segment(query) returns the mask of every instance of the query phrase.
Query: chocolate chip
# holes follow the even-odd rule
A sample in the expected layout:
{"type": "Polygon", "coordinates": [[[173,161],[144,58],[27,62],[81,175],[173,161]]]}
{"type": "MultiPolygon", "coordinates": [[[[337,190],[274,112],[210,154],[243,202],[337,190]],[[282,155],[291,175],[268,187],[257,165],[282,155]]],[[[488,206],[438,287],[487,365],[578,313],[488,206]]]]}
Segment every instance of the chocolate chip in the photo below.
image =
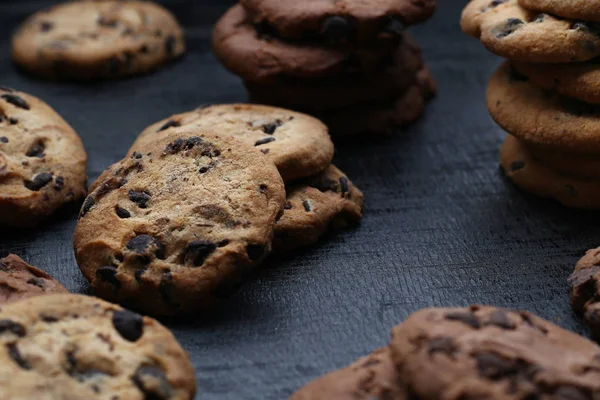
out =
{"type": "Polygon", "coordinates": [[[452,338],[450,337],[443,337],[431,340],[428,344],[428,354],[443,353],[448,356],[452,357],[454,353],[458,350],[452,338]]]}
{"type": "Polygon", "coordinates": [[[143,318],[139,314],[126,310],[114,311],[112,321],[114,327],[124,339],[134,342],[141,338],[143,334],[143,318]]]}
{"type": "Polygon", "coordinates": [[[545,327],[535,323],[534,320],[530,314],[524,311],[522,312],[518,312],[518,313],[526,324],[533,328],[538,330],[539,331],[544,334],[548,333],[547,327],[546,329],[545,327]]]}
{"type": "Polygon", "coordinates": [[[260,184],[259,187],[259,192],[262,194],[266,193],[268,190],[268,185],[264,184],[260,184]]]}
{"type": "Polygon", "coordinates": [[[11,343],[6,345],[7,350],[9,355],[17,365],[21,368],[25,370],[29,370],[32,368],[31,367],[27,361],[22,356],[16,344],[17,343],[11,343]]]}
{"type": "Polygon", "coordinates": [[[57,178],[56,176],[54,188],[59,191],[61,191],[64,187],[65,182],[63,177],[59,176],[57,178]]]}
{"type": "Polygon", "coordinates": [[[218,150],[214,150],[211,144],[205,144],[204,142],[200,137],[192,137],[185,139],[179,138],[169,144],[165,147],[164,154],[175,154],[180,152],[184,150],[190,150],[199,145],[204,144],[206,145],[202,148],[202,155],[208,156],[210,157],[219,155],[218,150]]]}
{"type": "Polygon", "coordinates": [[[8,143],[9,141],[9,139],[7,137],[3,136],[1,137],[0,138],[0,142],[4,143],[8,143]]]}
{"type": "Polygon", "coordinates": [[[148,193],[144,191],[140,191],[134,190],[133,189],[128,192],[128,196],[129,200],[137,204],[139,208],[140,208],[144,209],[148,207],[148,203],[151,199],[151,195],[148,193]]]}
{"type": "Polygon", "coordinates": [[[452,312],[445,315],[445,319],[452,321],[458,321],[470,326],[475,329],[479,329],[481,326],[480,322],[474,314],[470,312],[452,312]]]}
{"type": "Polygon", "coordinates": [[[116,276],[117,272],[117,268],[113,266],[105,266],[98,269],[95,274],[96,278],[101,280],[104,282],[109,283],[115,287],[116,289],[120,289],[121,284],[116,276]]]}
{"type": "Polygon", "coordinates": [[[291,210],[293,207],[292,203],[288,201],[287,201],[284,206],[284,209],[287,210],[291,210]]]}
{"type": "Polygon", "coordinates": [[[197,240],[192,242],[187,245],[184,251],[184,265],[192,265],[198,267],[202,266],[208,257],[215,251],[217,247],[214,243],[206,241],[197,240]]]}
{"type": "MultiPolygon", "coordinates": [[[[139,48],[139,53],[144,54],[148,54],[150,51],[148,46],[146,45],[144,45],[139,48]]],[[[125,34],[125,32],[122,33],[125,34]]]]}
{"type": "Polygon", "coordinates": [[[202,167],[199,169],[199,173],[203,174],[207,172],[209,172],[207,171],[211,168],[207,167],[202,167]]]}
{"type": "Polygon", "coordinates": [[[173,277],[171,272],[164,272],[162,275],[159,287],[159,292],[164,301],[168,306],[173,307],[179,307],[179,304],[175,300],[173,295],[173,291],[175,290],[173,283],[173,277]]]}
{"type": "Polygon", "coordinates": [[[498,26],[491,31],[496,38],[500,39],[504,38],[510,35],[523,26],[524,26],[524,22],[517,18],[508,18],[503,24],[498,26]]]}
{"type": "Polygon", "coordinates": [[[489,10],[494,8],[501,4],[502,4],[509,0],[493,0],[489,5],[489,6],[484,9],[483,12],[489,11],[489,10]]]}
{"type": "Polygon", "coordinates": [[[404,26],[403,22],[396,18],[390,17],[388,22],[385,25],[382,30],[385,33],[397,36],[399,37],[402,36],[405,30],[405,26],[404,26]]]}
{"type": "Polygon", "coordinates": [[[127,249],[132,251],[140,255],[150,256],[153,250],[158,259],[164,259],[164,249],[161,243],[157,239],[150,235],[143,234],[137,236],[129,241],[126,246],[127,249]]]}
{"type": "Polygon", "coordinates": [[[0,96],[0,97],[9,103],[15,106],[16,107],[27,110],[31,110],[29,105],[25,100],[18,96],[13,94],[4,94],[0,96]]]}
{"type": "Polygon", "coordinates": [[[493,353],[478,353],[473,357],[475,357],[479,374],[483,377],[492,380],[496,380],[515,373],[515,365],[514,361],[505,359],[493,353]]]}
{"type": "Polygon", "coordinates": [[[493,325],[506,330],[514,330],[516,327],[514,323],[509,319],[508,314],[504,311],[500,310],[496,310],[490,314],[490,318],[486,325],[493,325]]]}
{"type": "Polygon", "coordinates": [[[600,36],[600,24],[596,23],[590,22],[577,21],[572,24],[571,27],[572,30],[576,30],[581,31],[586,33],[590,33],[596,36],[600,36]]]}
{"type": "Polygon", "coordinates": [[[40,24],[40,31],[43,32],[47,32],[53,29],[54,25],[54,23],[47,21],[42,21],[40,24]]]}
{"type": "Polygon", "coordinates": [[[328,16],[322,24],[320,33],[330,45],[339,45],[348,43],[349,39],[353,32],[353,26],[347,18],[340,16],[328,16]]]}
{"type": "Polygon", "coordinates": [[[268,138],[261,139],[255,142],[254,146],[258,146],[272,142],[276,140],[276,138],[272,137],[266,137],[268,138]]]}
{"type": "Polygon", "coordinates": [[[510,81],[513,82],[525,82],[529,81],[529,78],[519,72],[511,65],[509,69],[508,70],[508,76],[510,81]]]}
{"type": "Polygon", "coordinates": [[[160,127],[157,131],[158,132],[160,132],[173,127],[177,127],[181,126],[180,122],[173,120],[169,120],[160,127]]]}
{"type": "Polygon", "coordinates": [[[524,168],[525,166],[525,162],[521,160],[519,160],[511,163],[510,167],[510,171],[513,172],[515,172],[524,168]]]}
{"type": "Polygon", "coordinates": [[[84,202],[80,215],[80,217],[84,217],[95,204],[96,204],[94,198],[90,196],[88,196],[84,202]]]}
{"type": "Polygon", "coordinates": [[[120,207],[118,206],[119,205],[115,206],[115,211],[118,217],[123,219],[130,218],[131,216],[130,212],[125,209],[120,207]]]}
{"type": "Polygon", "coordinates": [[[547,14],[543,13],[541,13],[531,22],[536,23],[540,23],[544,21],[547,16],[547,14]]]}
{"type": "Polygon", "coordinates": [[[33,277],[27,280],[27,284],[31,285],[36,286],[42,289],[45,289],[45,280],[41,278],[35,277],[33,277]]]}
{"type": "Polygon", "coordinates": [[[144,398],[148,400],[166,400],[171,398],[173,391],[168,381],[166,374],[161,368],[154,366],[141,366],[135,373],[131,379],[134,383],[144,395],[144,398]]]}
{"type": "Polygon", "coordinates": [[[11,125],[16,125],[18,123],[18,119],[14,118],[9,118],[9,120],[8,120],[11,125]]]}
{"type": "Polygon", "coordinates": [[[13,320],[3,319],[5,320],[0,320],[0,334],[2,334],[8,332],[12,333],[20,337],[24,337],[26,334],[26,330],[24,326],[19,323],[12,321],[13,320]]]}
{"type": "Polygon", "coordinates": [[[176,40],[175,36],[171,35],[170,34],[165,41],[165,51],[168,56],[173,56],[175,51],[176,44],[176,40]]]}
{"type": "Polygon", "coordinates": [[[246,251],[248,255],[248,258],[252,261],[256,261],[260,259],[265,253],[265,247],[261,245],[253,244],[248,244],[246,248],[246,251]]]}
{"type": "Polygon", "coordinates": [[[343,194],[347,193],[349,190],[349,183],[347,178],[346,177],[342,177],[339,179],[341,191],[342,195],[343,194]]]}
{"type": "Polygon", "coordinates": [[[312,209],[310,202],[308,200],[304,199],[302,202],[304,208],[306,212],[310,212],[312,209]]]}
{"type": "Polygon", "coordinates": [[[44,153],[45,147],[43,142],[39,142],[34,144],[33,144],[26,153],[27,158],[28,157],[33,157],[42,158],[46,155],[44,153]]]}
{"type": "Polygon", "coordinates": [[[97,20],[97,24],[101,26],[114,28],[115,27],[118,25],[118,21],[114,20],[107,19],[103,16],[99,16],[97,20]]]}
{"type": "Polygon", "coordinates": [[[142,281],[142,277],[147,270],[148,269],[143,267],[135,271],[134,274],[135,280],[139,283],[143,282],[142,281]]]}
{"type": "Polygon", "coordinates": [[[314,188],[322,192],[333,191],[337,191],[337,182],[329,179],[321,179],[310,183],[309,185],[314,188]]]}
{"type": "Polygon", "coordinates": [[[280,119],[276,119],[275,121],[265,124],[262,127],[263,132],[266,134],[272,135],[276,131],[278,127],[280,127],[283,123],[280,119]]]}
{"type": "Polygon", "coordinates": [[[41,173],[35,176],[32,181],[24,181],[24,186],[28,189],[32,191],[38,191],[44,187],[53,180],[53,176],[51,173],[45,172],[46,173],[41,173]]]}

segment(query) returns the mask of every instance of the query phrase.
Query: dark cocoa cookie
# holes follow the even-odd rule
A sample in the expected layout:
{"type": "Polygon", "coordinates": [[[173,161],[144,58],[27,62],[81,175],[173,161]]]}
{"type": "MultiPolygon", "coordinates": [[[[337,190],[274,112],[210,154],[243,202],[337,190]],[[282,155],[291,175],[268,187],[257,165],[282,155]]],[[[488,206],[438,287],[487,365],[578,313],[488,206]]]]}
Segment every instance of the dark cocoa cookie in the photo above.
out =
{"type": "Polygon", "coordinates": [[[17,301],[29,297],[48,294],[61,293],[68,293],[67,289],[45,272],[26,263],[19,257],[10,253],[7,257],[0,259],[0,305],[17,301]]]}
{"type": "Polygon", "coordinates": [[[156,321],[95,298],[78,295],[50,295],[36,297],[3,306],[0,312],[0,383],[2,399],[75,399],[98,400],[119,399],[142,400],[157,399],[192,400],[196,390],[195,373],[188,356],[170,332],[156,321]]]}
{"type": "Polygon", "coordinates": [[[520,5],[526,8],[559,16],[576,20],[600,22],[600,2],[597,0],[519,0],[520,5]]]}
{"type": "Polygon", "coordinates": [[[589,399],[600,395],[600,348],[594,343],[527,312],[484,306],[473,306],[469,308],[438,308],[422,310],[412,315],[403,323],[393,329],[390,347],[394,364],[411,394],[410,398],[427,399],[535,399],[589,399]]]}
{"type": "Polygon", "coordinates": [[[416,80],[417,72],[423,67],[423,61],[420,48],[407,34],[405,42],[395,53],[392,62],[371,75],[359,74],[345,74],[341,76],[317,79],[288,79],[270,84],[262,84],[250,82],[246,82],[246,86],[249,92],[251,102],[262,104],[272,104],[294,109],[317,112],[349,107],[392,101],[398,94],[407,90],[416,80]]]}
{"type": "Polygon", "coordinates": [[[41,223],[53,214],[65,204],[79,201],[86,195],[86,166],[87,156],[80,139],[75,132],[52,108],[42,101],[30,95],[7,88],[0,88],[0,225],[27,228],[33,227],[41,223]]]}
{"type": "Polygon", "coordinates": [[[164,8],[152,2],[134,1],[85,1],[60,4],[47,10],[38,12],[26,20],[13,37],[12,50],[14,62],[27,71],[41,77],[53,79],[82,80],[120,77],[148,72],[185,53],[185,45],[182,30],[175,18],[164,8]]]}
{"type": "Polygon", "coordinates": [[[241,5],[236,5],[226,12],[216,24],[213,32],[212,47],[217,57],[226,68],[247,81],[261,83],[273,83],[284,77],[307,78],[319,78],[335,76],[341,73],[377,71],[396,48],[397,44],[385,44],[372,46],[367,49],[359,50],[348,48],[326,48],[312,42],[286,42],[255,26],[248,22],[246,14],[241,5]]]}
{"type": "Polygon", "coordinates": [[[233,292],[270,251],[274,225],[284,208],[285,191],[282,179],[275,166],[257,149],[226,135],[199,133],[195,135],[173,135],[160,139],[107,169],[92,186],[82,208],[74,239],[75,254],[81,270],[101,297],[122,303],[152,315],[175,316],[211,309],[217,301],[233,292]]]}
{"type": "Polygon", "coordinates": [[[554,198],[566,206],[575,208],[594,209],[600,209],[600,181],[596,178],[585,178],[558,171],[542,164],[533,157],[521,141],[509,134],[500,150],[500,164],[507,177],[522,189],[532,194],[543,197],[554,198]]]}
{"type": "Polygon", "coordinates": [[[148,127],[140,135],[129,151],[130,156],[134,151],[143,152],[146,146],[165,136],[179,133],[190,134],[208,131],[233,136],[259,150],[270,160],[275,163],[285,182],[318,174],[328,167],[334,155],[334,146],[330,138],[327,127],[320,121],[307,115],[280,108],[247,104],[225,104],[200,108],[194,111],[172,116],[148,127]]]}
{"type": "Polygon", "coordinates": [[[521,74],[529,78],[531,83],[543,89],[553,91],[559,94],[591,104],[600,104],[600,59],[596,58],[587,62],[579,63],[552,64],[550,63],[535,63],[513,62],[514,68],[521,74]]]}
{"type": "Polygon", "coordinates": [[[600,338],[600,285],[597,283],[600,282],[600,248],[589,250],[586,254],[577,264],[574,271],[568,280],[570,287],[571,306],[575,312],[582,315],[592,334],[596,339],[600,338]]]}
{"type": "Polygon", "coordinates": [[[402,384],[391,358],[390,350],[386,348],[381,348],[369,355],[358,360],[346,368],[332,372],[306,385],[292,396],[290,400],[404,400],[409,398],[408,394],[402,384]]]}
{"type": "Polygon", "coordinates": [[[313,244],[330,229],[341,229],[356,224],[362,219],[363,193],[335,166],[331,165],[326,171],[319,175],[308,179],[304,182],[291,186],[287,188],[287,200],[284,213],[282,217],[275,226],[274,251],[283,252],[313,244]]]}
{"type": "Polygon", "coordinates": [[[528,78],[518,73],[509,63],[505,63],[494,73],[487,90],[487,106],[493,118],[502,128],[526,142],[570,152],[600,152],[600,106],[587,104],[576,100],[567,98],[539,88],[531,83],[528,78]]]}
{"type": "Polygon", "coordinates": [[[485,47],[493,53],[511,60],[539,63],[562,63],[580,61],[587,61],[600,55],[600,28],[593,23],[565,19],[537,11],[528,10],[519,5],[518,0],[472,0],[466,7],[462,15],[461,26],[465,32],[481,40],[485,47]]]}
{"type": "Polygon", "coordinates": [[[374,3],[357,0],[341,0],[337,1],[323,0],[314,1],[272,0],[242,0],[241,2],[248,12],[253,23],[260,25],[267,25],[271,27],[281,36],[288,39],[317,38],[322,42],[332,45],[342,45],[350,43],[368,44],[374,41],[401,35],[406,26],[423,22],[430,18],[435,10],[436,0],[385,0],[374,3]]]}

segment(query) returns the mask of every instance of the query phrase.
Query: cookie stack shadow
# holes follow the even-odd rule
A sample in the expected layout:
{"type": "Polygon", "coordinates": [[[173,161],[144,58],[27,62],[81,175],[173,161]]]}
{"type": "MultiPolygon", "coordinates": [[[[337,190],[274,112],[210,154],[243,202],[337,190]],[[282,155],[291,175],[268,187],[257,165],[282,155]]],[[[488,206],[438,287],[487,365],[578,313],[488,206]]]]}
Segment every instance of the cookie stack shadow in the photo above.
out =
{"type": "Polygon", "coordinates": [[[495,122],[508,133],[500,152],[500,164],[507,177],[523,190],[542,197],[553,198],[569,208],[600,209],[600,137],[597,130],[600,125],[600,68],[597,62],[600,52],[597,34],[600,18],[566,2],[534,2],[527,0],[472,0],[463,11],[461,26],[466,33],[479,39],[493,53],[509,59],[494,73],[487,90],[487,107],[495,122]]]}
{"type": "Polygon", "coordinates": [[[311,114],[324,122],[334,136],[350,136],[359,134],[388,135],[418,119],[424,111],[426,103],[436,92],[436,86],[423,60],[420,47],[405,30],[405,26],[426,21],[433,13],[436,3],[432,0],[424,1],[417,6],[402,2],[395,10],[368,10],[369,18],[363,15],[365,10],[325,10],[313,20],[304,14],[306,21],[293,20],[297,7],[282,19],[287,2],[275,5],[270,2],[258,2],[245,0],[227,11],[215,26],[213,34],[213,50],[224,66],[243,79],[252,103],[278,106],[311,114]]]}

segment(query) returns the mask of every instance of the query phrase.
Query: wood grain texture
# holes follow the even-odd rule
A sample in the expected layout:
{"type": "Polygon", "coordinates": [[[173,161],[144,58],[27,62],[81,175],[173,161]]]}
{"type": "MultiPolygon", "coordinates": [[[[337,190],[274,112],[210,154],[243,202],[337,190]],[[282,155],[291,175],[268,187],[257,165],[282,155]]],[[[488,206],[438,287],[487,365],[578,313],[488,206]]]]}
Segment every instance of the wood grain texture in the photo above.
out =
{"type": "MultiPolygon", "coordinates": [[[[426,25],[412,29],[439,84],[440,96],[431,103],[424,119],[394,139],[339,143],[335,162],[366,194],[365,220],[359,229],[328,238],[316,247],[273,262],[210,319],[194,322],[167,323],[192,357],[197,373],[200,399],[283,399],[308,381],[328,371],[340,367],[388,342],[390,328],[415,310],[430,306],[464,306],[474,303],[523,308],[577,332],[584,332],[581,323],[570,311],[566,279],[586,249],[600,245],[599,214],[569,210],[552,201],[534,198],[517,190],[501,176],[496,156],[504,134],[492,121],[484,106],[485,83],[500,60],[488,54],[478,42],[461,33],[457,22],[465,0],[440,0],[437,15],[426,25]]],[[[9,34],[24,17],[52,1],[0,1],[0,83],[37,95],[55,107],[80,134],[89,153],[89,173],[91,180],[123,156],[139,131],[155,121],[206,103],[237,102],[247,99],[240,80],[223,69],[209,51],[210,26],[227,7],[225,0],[169,0],[166,5],[185,23],[190,51],[185,59],[149,76],[102,84],[79,85],[42,82],[18,73],[9,58],[9,34]]],[[[71,290],[85,293],[89,290],[75,263],[71,243],[76,214],[71,213],[63,220],[35,233],[2,232],[0,256],[12,251],[55,277],[71,290]]]]}

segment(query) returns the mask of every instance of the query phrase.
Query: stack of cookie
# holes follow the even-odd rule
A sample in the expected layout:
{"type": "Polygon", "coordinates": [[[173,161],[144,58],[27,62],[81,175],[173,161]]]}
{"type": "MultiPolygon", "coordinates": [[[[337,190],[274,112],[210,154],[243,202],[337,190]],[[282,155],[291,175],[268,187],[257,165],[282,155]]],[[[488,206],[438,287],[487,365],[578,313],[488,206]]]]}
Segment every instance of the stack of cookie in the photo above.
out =
{"type": "Polygon", "coordinates": [[[501,165],[508,177],[521,188],[536,195],[553,198],[570,207],[600,209],[600,137],[596,128],[600,127],[600,67],[596,59],[600,56],[600,9],[597,1],[541,0],[472,0],[464,10],[461,23],[464,32],[480,39],[491,52],[509,59],[493,76],[487,91],[487,106],[494,120],[509,134],[501,149],[501,165]]]}
{"type": "Polygon", "coordinates": [[[340,228],[356,223],[362,218],[363,195],[341,171],[331,164],[334,148],[325,125],[313,117],[279,108],[241,104],[211,106],[172,116],[150,126],[142,132],[129,151],[127,157],[104,172],[92,186],[82,208],[74,239],[75,254],[80,268],[99,296],[156,316],[176,316],[211,310],[220,299],[233,293],[272,251],[280,253],[314,243],[331,228],[340,228]]]}
{"type": "Polygon", "coordinates": [[[406,26],[426,21],[434,12],[436,0],[398,0],[367,3],[355,0],[344,0],[332,2],[316,2],[285,0],[242,0],[241,4],[232,7],[216,24],[213,35],[213,49],[220,61],[230,70],[244,79],[252,102],[280,106],[309,113],[324,121],[335,135],[349,135],[366,133],[387,134],[394,132],[397,127],[411,123],[422,114],[426,100],[436,92],[435,85],[422,59],[420,48],[405,31],[406,26]]]}

